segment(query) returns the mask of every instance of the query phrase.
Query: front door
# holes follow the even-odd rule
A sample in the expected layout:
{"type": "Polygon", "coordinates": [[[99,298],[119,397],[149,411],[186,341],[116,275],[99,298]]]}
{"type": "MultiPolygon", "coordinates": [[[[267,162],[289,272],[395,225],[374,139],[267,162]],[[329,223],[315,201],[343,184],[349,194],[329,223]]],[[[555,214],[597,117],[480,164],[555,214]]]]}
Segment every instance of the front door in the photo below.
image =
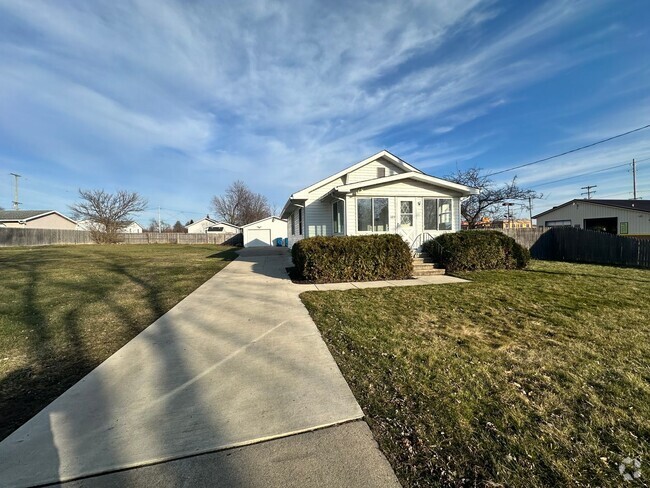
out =
{"type": "Polygon", "coordinates": [[[415,203],[414,199],[406,199],[400,198],[398,201],[398,213],[397,230],[399,235],[411,246],[417,235],[415,223],[415,203]]]}

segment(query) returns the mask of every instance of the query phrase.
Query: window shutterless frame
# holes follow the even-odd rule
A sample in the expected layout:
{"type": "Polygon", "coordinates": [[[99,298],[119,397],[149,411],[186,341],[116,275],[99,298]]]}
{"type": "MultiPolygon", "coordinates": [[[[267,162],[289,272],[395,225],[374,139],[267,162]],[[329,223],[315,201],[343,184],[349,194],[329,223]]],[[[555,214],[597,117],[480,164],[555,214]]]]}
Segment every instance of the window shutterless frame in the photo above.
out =
{"type": "Polygon", "coordinates": [[[384,197],[357,198],[357,228],[358,232],[388,232],[389,226],[389,199],[384,197]]]}

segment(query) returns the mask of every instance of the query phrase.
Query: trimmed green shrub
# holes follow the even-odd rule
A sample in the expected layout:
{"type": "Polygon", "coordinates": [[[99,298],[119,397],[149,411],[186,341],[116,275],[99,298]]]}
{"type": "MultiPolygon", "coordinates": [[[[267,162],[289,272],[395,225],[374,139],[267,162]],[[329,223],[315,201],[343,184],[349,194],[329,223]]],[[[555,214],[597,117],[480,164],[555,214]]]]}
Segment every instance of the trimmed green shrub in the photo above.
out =
{"type": "Polygon", "coordinates": [[[451,272],[456,271],[468,271],[494,269],[518,269],[525,268],[530,260],[530,252],[522,246],[516,243],[514,239],[498,231],[471,230],[444,234],[423,244],[423,250],[429,254],[436,262],[451,272]]]}
{"type": "Polygon", "coordinates": [[[380,235],[337,237],[315,237],[301,240],[292,246],[292,257],[297,273],[307,280],[318,283],[356,281],[367,281],[393,279],[404,279],[412,277],[412,256],[408,246],[402,238],[394,234],[384,234],[380,235]]]}

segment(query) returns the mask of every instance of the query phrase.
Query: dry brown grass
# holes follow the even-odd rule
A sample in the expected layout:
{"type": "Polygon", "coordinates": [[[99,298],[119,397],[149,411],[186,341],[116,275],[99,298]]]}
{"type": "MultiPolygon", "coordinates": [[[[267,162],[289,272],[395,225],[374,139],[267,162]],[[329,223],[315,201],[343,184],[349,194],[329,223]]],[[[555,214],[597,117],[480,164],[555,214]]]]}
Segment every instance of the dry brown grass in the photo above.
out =
{"type": "Polygon", "coordinates": [[[368,418],[371,428],[405,486],[610,486],[624,483],[617,467],[626,456],[648,460],[650,440],[650,271],[562,263],[534,262],[528,270],[479,272],[466,275],[473,283],[455,285],[304,293],[302,297],[368,418]]]}

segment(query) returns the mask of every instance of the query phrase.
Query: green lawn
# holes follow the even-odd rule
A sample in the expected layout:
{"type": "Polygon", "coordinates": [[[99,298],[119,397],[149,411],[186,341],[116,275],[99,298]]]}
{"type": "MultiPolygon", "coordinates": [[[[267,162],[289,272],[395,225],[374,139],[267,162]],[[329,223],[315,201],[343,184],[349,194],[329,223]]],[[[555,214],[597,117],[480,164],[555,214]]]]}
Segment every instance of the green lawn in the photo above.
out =
{"type": "Polygon", "coordinates": [[[526,271],[489,271],[461,274],[473,283],[430,286],[305,293],[301,296],[362,407],[377,440],[405,486],[610,486],[625,484],[618,467],[624,457],[640,458],[642,477],[629,486],[647,483],[650,458],[650,271],[600,266],[534,261],[526,271]]]}
{"type": "Polygon", "coordinates": [[[63,246],[0,249],[0,274],[2,281],[0,288],[0,439],[4,438],[50,402],[236,257],[233,248],[207,245],[115,245],[111,246],[63,246]]]}

